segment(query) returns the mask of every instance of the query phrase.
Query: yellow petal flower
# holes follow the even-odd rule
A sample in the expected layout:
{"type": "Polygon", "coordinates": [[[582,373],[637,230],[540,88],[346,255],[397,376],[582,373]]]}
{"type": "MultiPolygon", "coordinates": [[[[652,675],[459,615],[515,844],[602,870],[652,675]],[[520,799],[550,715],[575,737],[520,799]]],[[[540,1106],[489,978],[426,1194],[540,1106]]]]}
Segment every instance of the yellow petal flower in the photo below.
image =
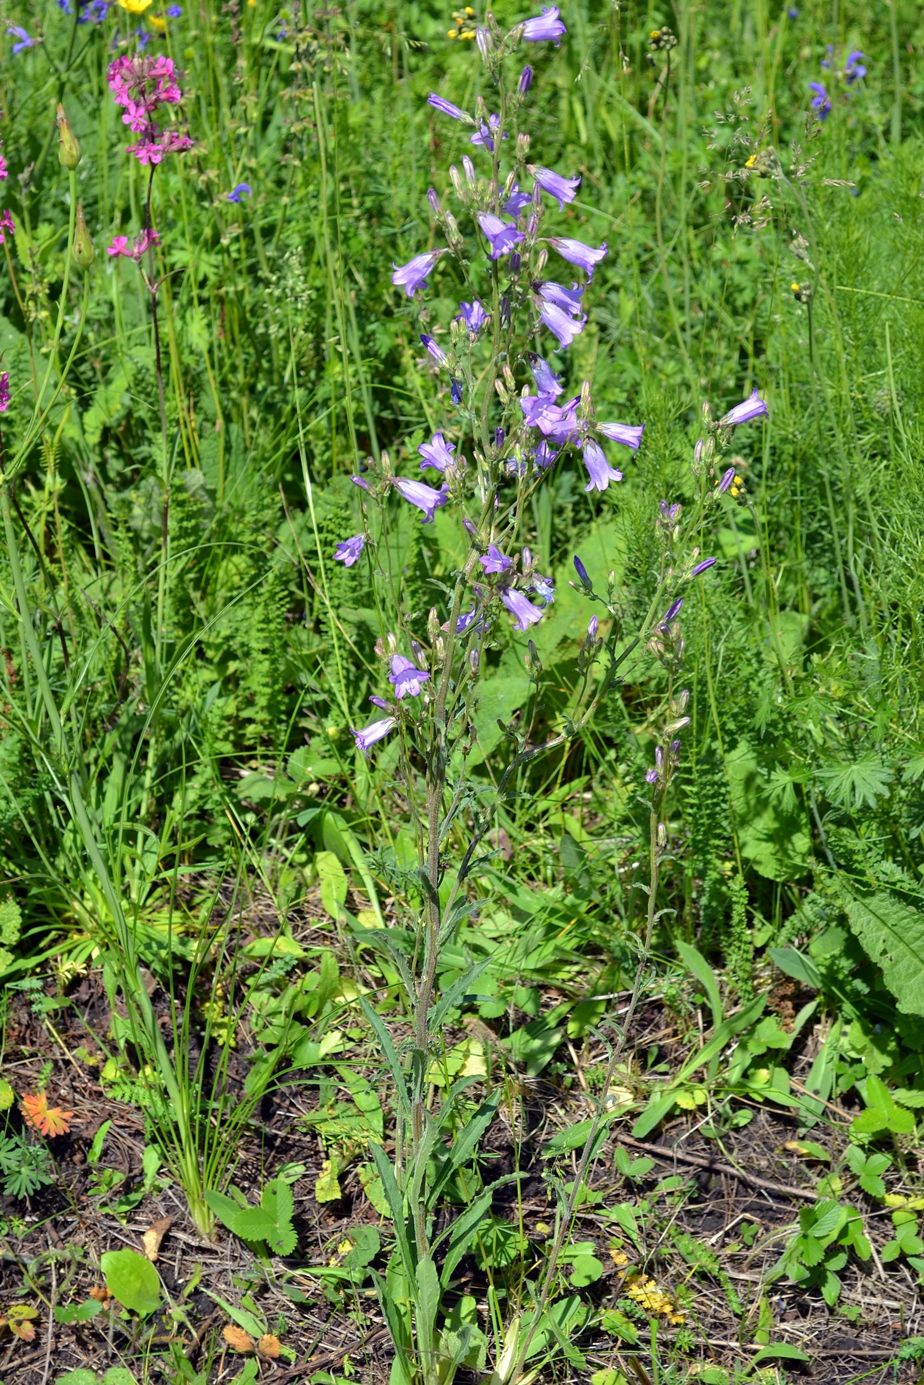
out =
{"type": "Polygon", "coordinates": [[[118,5],[129,13],[135,15],[139,15],[145,12],[154,0],[117,0],[118,5]]]}

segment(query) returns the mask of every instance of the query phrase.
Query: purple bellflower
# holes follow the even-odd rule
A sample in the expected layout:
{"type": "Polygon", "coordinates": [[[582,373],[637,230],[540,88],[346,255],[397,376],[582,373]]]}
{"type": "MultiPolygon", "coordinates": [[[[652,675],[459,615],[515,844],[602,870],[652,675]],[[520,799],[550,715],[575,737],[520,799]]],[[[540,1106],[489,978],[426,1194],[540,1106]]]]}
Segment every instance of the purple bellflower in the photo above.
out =
{"type": "Polygon", "coordinates": [[[590,479],[585,489],[588,493],[592,490],[603,491],[607,489],[610,481],[619,482],[623,480],[623,474],[617,469],[610,466],[603,450],[593,439],[587,439],[583,445],[583,459],[589,474],[590,479]]]}
{"type": "Polygon", "coordinates": [[[534,353],[530,353],[529,358],[530,367],[539,393],[549,395],[554,399],[562,392],[562,386],[560,380],[554,373],[546,361],[534,353]]]}
{"type": "Polygon", "coordinates": [[[449,363],[445,352],[433,338],[426,334],[420,334],[420,341],[432,358],[441,366],[445,366],[449,363]]]}
{"type": "Polygon", "coordinates": [[[464,301],[460,303],[460,311],[457,317],[464,322],[472,337],[477,336],[488,319],[488,315],[479,300],[475,299],[471,303],[464,301]]]}
{"type": "Polygon", "coordinates": [[[632,426],[615,422],[603,422],[596,425],[597,431],[610,440],[618,442],[637,452],[641,442],[645,425],[632,426]]]}
{"type": "Polygon", "coordinates": [[[518,91],[521,97],[526,95],[532,83],[533,77],[533,68],[528,64],[522,69],[518,83],[518,91]]]}
{"type": "Polygon", "coordinates": [[[495,215],[488,213],[481,213],[477,219],[482,231],[490,243],[489,257],[495,260],[509,253],[513,246],[525,240],[524,234],[517,229],[514,223],[505,222],[495,215]]]}
{"type": "Polygon", "coordinates": [[[532,197],[520,189],[518,184],[514,183],[513,187],[502,208],[505,214],[517,218],[523,210],[532,205],[532,197]]]}
{"type": "Polygon", "coordinates": [[[768,405],[760,397],[756,387],[748,398],[725,414],[719,421],[719,427],[732,427],[752,420],[768,413],[768,405]]]}
{"type": "Polygon", "coordinates": [[[577,437],[578,428],[575,416],[580,396],[575,396],[563,406],[555,404],[553,395],[540,395],[538,396],[521,396],[520,403],[527,426],[538,428],[543,435],[560,444],[564,444],[573,440],[577,437]]]}
{"type": "Polygon", "coordinates": [[[389,734],[394,728],[398,720],[393,716],[388,716],[374,722],[362,729],[351,728],[357,747],[367,754],[371,746],[389,734]]]}
{"type": "MultiPolygon", "coordinates": [[[[500,115],[495,113],[489,116],[488,121],[481,121],[478,131],[470,137],[470,144],[486,148],[489,152],[493,152],[495,147],[495,138],[500,127],[500,115]]],[[[509,138],[508,134],[505,130],[501,138],[505,140],[509,138]]]]}
{"type": "Polygon", "coordinates": [[[480,556],[479,560],[486,574],[500,574],[510,569],[512,565],[512,560],[501,552],[495,544],[490,543],[485,555],[480,556]]]}
{"type": "Polygon", "coordinates": [[[717,560],[715,557],[710,557],[699,562],[692,570],[690,574],[691,580],[705,571],[714,566],[717,560]]]}
{"type": "Polygon", "coordinates": [[[435,265],[444,252],[442,249],[419,254],[402,266],[393,265],[394,271],[391,281],[394,285],[404,287],[408,298],[413,297],[415,293],[421,286],[432,271],[435,265]]]}
{"type": "Polygon", "coordinates": [[[607,254],[607,243],[603,242],[599,248],[595,248],[575,239],[564,237],[551,237],[549,243],[559,255],[570,263],[580,268],[591,278],[595,267],[607,254]]]}
{"type": "Polygon", "coordinates": [[[433,435],[429,443],[423,443],[418,448],[418,453],[425,459],[420,463],[421,470],[434,469],[441,473],[454,464],[456,460],[453,456],[455,444],[447,443],[441,431],[437,431],[433,435]]]}
{"type": "Polygon", "coordinates": [[[447,503],[448,489],[445,485],[438,490],[422,482],[398,477],[393,477],[392,483],[404,499],[421,510],[423,514],[422,524],[432,522],[436,511],[447,503]]]}
{"type": "Polygon", "coordinates": [[[564,204],[573,202],[576,195],[576,191],[581,181],[580,175],[569,179],[549,169],[539,166],[530,166],[530,170],[536,182],[543,191],[559,202],[560,211],[564,209],[564,204]]]}
{"type": "Polygon", "coordinates": [[[473,123],[472,117],[460,108],[437,94],[431,92],[426,100],[430,106],[453,119],[469,124],[473,123]]]}
{"type": "Polygon", "coordinates": [[[349,538],[338,545],[334,552],[334,559],[343,563],[345,567],[351,567],[357,562],[364,548],[366,541],[365,536],[361,534],[349,538]]]}
{"type": "Polygon", "coordinates": [[[531,586],[532,592],[542,601],[544,606],[548,606],[554,601],[555,593],[554,585],[549,578],[538,575],[534,575],[531,586]]]}
{"type": "Polygon", "coordinates": [[[735,479],[736,471],[734,466],[730,466],[723,474],[717,486],[718,493],[726,493],[735,479]]]}
{"type": "Polygon", "coordinates": [[[588,588],[592,585],[585,566],[579,556],[575,555],[573,559],[575,570],[579,580],[583,586],[588,588]]]}
{"type": "Polygon", "coordinates": [[[395,691],[395,696],[399,700],[406,696],[420,696],[422,684],[430,678],[429,672],[416,667],[411,660],[399,654],[394,654],[391,659],[391,670],[389,674],[389,680],[395,691]]]}
{"type": "Polygon", "coordinates": [[[539,300],[540,320],[556,337],[561,348],[568,347],[581,332],[586,322],[586,316],[575,317],[556,302],[550,300],[540,291],[539,300]]]}
{"type": "Polygon", "coordinates": [[[523,632],[541,619],[544,613],[529,602],[523,593],[511,588],[502,592],[501,599],[508,611],[515,617],[514,628],[523,632]]]}
{"type": "Polygon", "coordinates": [[[534,42],[549,41],[559,46],[560,40],[567,32],[565,24],[560,20],[558,6],[544,7],[540,15],[531,18],[525,21],[522,26],[522,38],[527,41],[534,42]]]}

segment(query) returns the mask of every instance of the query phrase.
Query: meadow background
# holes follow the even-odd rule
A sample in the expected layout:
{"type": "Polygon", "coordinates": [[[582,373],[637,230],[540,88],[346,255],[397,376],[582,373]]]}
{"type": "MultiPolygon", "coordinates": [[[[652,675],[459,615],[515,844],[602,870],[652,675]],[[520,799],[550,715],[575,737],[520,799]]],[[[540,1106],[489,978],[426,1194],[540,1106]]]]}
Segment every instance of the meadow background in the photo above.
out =
{"type": "MultiPolygon", "coordinates": [[[[442,419],[420,359],[418,307],[391,284],[392,269],[433,244],[426,197],[464,150],[457,127],[425,104],[432,90],[469,109],[485,84],[476,48],[439,4],[86,4],[0,6],[0,211],[0,361],[12,398],[1,416],[4,542],[0,547],[0,954],[4,991],[0,1369],[15,1379],[213,1380],[284,1376],[222,1333],[273,1339],[310,1381],[448,1379],[417,1358],[420,1302],[394,1278],[395,1211],[378,1151],[391,1156],[410,1005],[401,951],[420,906],[415,810],[389,743],[364,757],[351,736],[382,683],[376,640],[443,601],[459,556],[455,520],[424,527],[394,500],[377,536],[390,584],[332,554],[367,518],[351,476],[369,459],[407,465],[442,419]],[[142,267],[106,248],[141,231],[148,185],[105,79],[113,57],[141,49],[175,59],[190,150],[166,158],[153,179],[160,370],[142,267]],[[99,1257],[131,1245],[161,1215],[188,1229],[175,1263],[139,1299],[99,1257]],[[61,165],[59,102],[81,150],[76,168],[61,165]],[[235,1225],[229,1181],[267,1221],[235,1225]]],[[[922,11],[915,3],[575,3],[563,46],[533,45],[532,147],[541,163],[584,179],[560,227],[610,251],[594,276],[589,326],[559,363],[570,386],[591,378],[599,414],[647,425],[622,485],[588,496],[576,466],[558,466],[531,503],[533,546],[558,598],[532,636],[544,676],[532,678],[523,638],[499,629],[484,670],[465,803],[493,805],[488,849],[438,978],[443,1005],[433,1084],[446,1094],[466,1076],[479,1128],[431,1209],[438,1223],[482,1195],[489,1170],[525,1173],[506,1202],[486,1198],[435,1319],[461,1378],[504,1384],[510,1323],[541,1309],[527,1364],[544,1380],[681,1381],[917,1379],[924,1014],[921,403],[924,374],[922,11]],[[732,438],[741,496],[723,506],[704,573],[683,608],[690,723],[667,806],[670,847],[660,864],[654,944],[639,973],[649,874],[647,771],[664,671],[640,658],[568,752],[529,765],[512,796],[494,797],[504,722],[552,732],[564,718],[589,612],[574,581],[574,554],[636,624],[650,601],[659,500],[687,500],[703,401],[722,414],[758,386],[769,417],[732,438]],[[702,1190],[669,1155],[686,1140],[694,1159],[757,1170],[795,1198],[776,1215],[729,1195],[727,1218],[705,1227],[683,1216],[702,1190]],[[550,1282],[539,1291],[559,1208],[569,1216],[550,1282]],[[631,1034],[618,1029],[637,976],[643,981],[631,1034]],[[600,1081],[618,1042],[617,1085],[600,1081]]],[[[424,310],[447,320],[457,305],[438,274],[424,310]]],[[[497,0],[502,29],[528,16],[519,3],[497,0]]],[[[467,843],[464,812],[449,833],[458,859],[467,843]]]]}

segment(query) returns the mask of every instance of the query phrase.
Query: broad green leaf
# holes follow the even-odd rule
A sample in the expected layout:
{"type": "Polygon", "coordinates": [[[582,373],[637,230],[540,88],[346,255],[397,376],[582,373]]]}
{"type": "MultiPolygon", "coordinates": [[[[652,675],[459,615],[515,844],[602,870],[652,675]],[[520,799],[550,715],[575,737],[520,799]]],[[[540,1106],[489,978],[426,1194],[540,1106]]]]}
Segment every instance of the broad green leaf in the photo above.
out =
{"type": "Polygon", "coordinates": [[[416,1322],[418,1345],[421,1355],[425,1362],[432,1361],[434,1346],[436,1321],[440,1302],[440,1284],[437,1270],[431,1256],[424,1256],[418,1262],[416,1268],[416,1322]]]}
{"type": "Polygon", "coordinates": [[[695,947],[683,940],[677,940],[675,947],[684,965],[702,987],[705,992],[711,1013],[713,1027],[720,1025],[724,1017],[721,997],[716,979],[715,970],[695,947]]]}
{"type": "Polygon", "coordinates": [[[778,1360],[789,1360],[810,1363],[811,1357],[800,1348],[784,1343],[779,1344],[769,1344],[761,1348],[751,1359],[750,1363],[752,1367],[762,1364],[766,1361],[778,1360]]]}
{"type": "Polygon", "coordinates": [[[154,1266],[144,1255],[130,1248],[106,1252],[101,1257],[100,1264],[110,1294],[124,1307],[145,1318],[160,1308],[163,1301],[160,1279],[154,1266]]]}
{"type": "Polygon", "coordinates": [[[885,982],[894,996],[899,1010],[906,1014],[924,1015],[924,913],[882,890],[862,899],[848,894],[844,890],[846,915],[851,928],[871,960],[881,968],[885,982]]]}
{"type": "Polygon", "coordinates": [[[315,865],[318,872],[320,899],[329,916],[336,921],[343,917],[343,906],[347,897],[349,885],[345,872],[336,855],[329,851],[319,851],[315,858],[315,865]]]}

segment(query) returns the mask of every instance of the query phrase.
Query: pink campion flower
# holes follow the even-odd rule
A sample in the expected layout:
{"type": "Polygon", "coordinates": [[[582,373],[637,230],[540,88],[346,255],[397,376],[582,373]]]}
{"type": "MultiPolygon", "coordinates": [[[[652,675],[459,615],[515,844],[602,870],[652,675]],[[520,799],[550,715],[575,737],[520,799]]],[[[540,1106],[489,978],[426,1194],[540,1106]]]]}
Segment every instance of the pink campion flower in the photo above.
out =
{"type": "Polygon", "coordinates": [[[127,236],[121,235],[114,236],[112,243],[107,247],[106,253],[111,257],[126,257],[138,263],[150,248],[160,244],[160,236],[157,230],[144,228],[134,242],[130,242],[127,236]]]}
{"type": "Polygon", "coordinates": [[[9,375],[7,371],[0,373],[0,413],[4,412],[8,409],[11,398],[11,394],[9,384],[9,375]]]}
{"type": "Polygon", "coordinates": [[[163,104],[178,104],[181,99],[181,91],[175,79],[175,68],[173,60],[163,55],[146,56],[123,54],[110,64],[107,75],[108,83],[116,104],[126,109],[122,120],[132,130],[139,133],[146,130],[157,107],[163,104]]]}
{"type": "Polygon", "coordinates": [[[114,100],[124,109],[123,122],[134,132],[142,136],[138,143],[128,149],[143,165],[157,166],[168,153],[181,152],[192,147],[193,142],[188,136],[161,130],[154,120],[160,106],[179,104],[182,93],[176,80],[173,60],[163,55],[146,56],[123,54],[109,65],[107,78],[114,100]]]}
{"type": "Polygon", "coordinates": [[[4,244],[7,232],[11,235],[15,233],[15,224],[10,213],[4,210],[0,214],[0,245],[4,244]]]}
{"type": "Polygon", "coordinates": [[[8,176],[8,167],[2,154],[0,154],[0,181],[6,180],[8,176]]]}

